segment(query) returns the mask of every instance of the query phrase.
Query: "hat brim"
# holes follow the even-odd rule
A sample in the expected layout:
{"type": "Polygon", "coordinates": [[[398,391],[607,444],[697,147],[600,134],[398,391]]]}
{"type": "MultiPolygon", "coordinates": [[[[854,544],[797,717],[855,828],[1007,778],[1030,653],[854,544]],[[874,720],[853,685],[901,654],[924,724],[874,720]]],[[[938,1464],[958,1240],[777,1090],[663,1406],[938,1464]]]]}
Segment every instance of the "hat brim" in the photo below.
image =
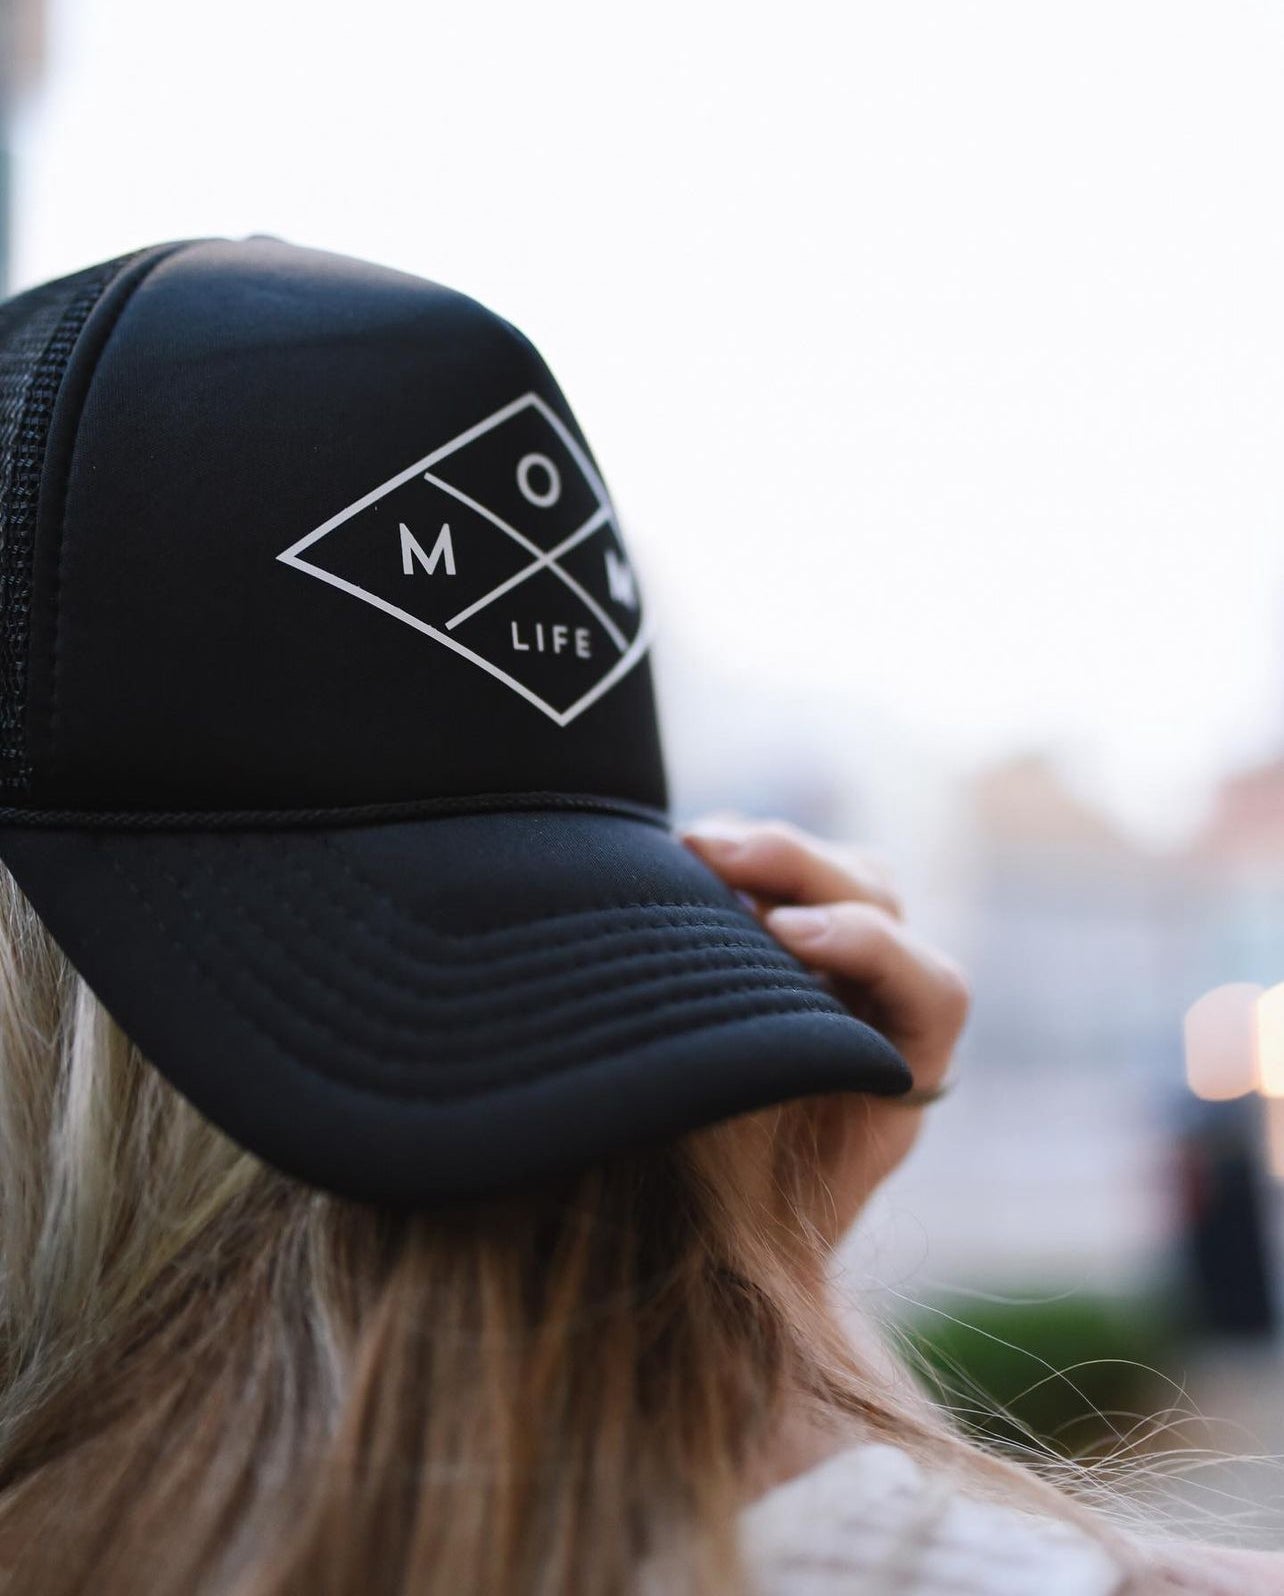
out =
{"type": "Polygon", "coordinates": [[[506,1191],[640,1145],[793,1097],[838,1090],[894,1094],[912,1084],[904,1061],[879,1033],[850,1015],[666,828],[624,815],[547,810],[459,815],[372,824],[272,829],[90,829],[11,825],[0,829],[0,855],[63,950],[128,1036],[183,1095],[238,1143],[293,1177],[359,1200],[414,1205],[506,1191]]]}

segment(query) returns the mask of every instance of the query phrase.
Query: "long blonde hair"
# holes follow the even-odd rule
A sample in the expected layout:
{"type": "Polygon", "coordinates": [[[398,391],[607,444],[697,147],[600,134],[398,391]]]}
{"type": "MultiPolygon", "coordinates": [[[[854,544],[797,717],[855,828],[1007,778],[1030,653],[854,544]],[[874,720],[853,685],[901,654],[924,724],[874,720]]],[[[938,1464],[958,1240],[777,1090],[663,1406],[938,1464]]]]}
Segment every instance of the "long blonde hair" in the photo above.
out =
{"type": "Polygon", "coordinates": [[[734,1591],[742,1587],[735,1520],[787,1411],[801,1401],[838,1436],[888,1438],[928,1460],[1059,1510],[1051,1487],[976,1450],[881,1360],[863,1357],[835,1317],[823,1279],[830,1244],[817,1143],[827,1104],[819,1099],[765,1111],[590,1170],[539,1192],[416,1214],[369,1209],[296,1185],[232,1145],[151,1069],[78,976],[6,872],[0,872],[0,1589],[28,1596],[137,1596],[625,1596],[643,1559],[661,1550],[680,1573],[665,1590],[734,1591]]]}

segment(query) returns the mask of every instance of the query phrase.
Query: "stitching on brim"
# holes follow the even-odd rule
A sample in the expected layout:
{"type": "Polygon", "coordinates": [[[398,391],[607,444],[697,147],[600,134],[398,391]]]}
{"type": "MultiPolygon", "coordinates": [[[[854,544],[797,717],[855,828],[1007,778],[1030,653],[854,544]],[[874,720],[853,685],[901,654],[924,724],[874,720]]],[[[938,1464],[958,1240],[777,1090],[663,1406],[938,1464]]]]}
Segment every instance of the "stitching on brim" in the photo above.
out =
{"type": "MultiPolygon", "coordinates": [[[[638,898],[586,908],[559,911],[483,930],[459,932],[436,926],[413,914],[372,877],[352,869],[346,855],[327,837],[322,838],[359,892],[375,894],[397,913],[400,920],[414,931],[462,948],[481,947],[492,949],[507,942],[531,941],[544,931],[579,919],[589,927],[617,925],[621,920],[636,919],[640,930],[655,925],[689,926],[693,923],[708,925],[712,930],[723,924],[741,930],[751,921],[747,911],[732,904],[718,905],[699,898],[638,898]]],[[[285,853],[266,862],[273,869],[286,858],[312,882],[316,876],[294,856],[285,853]]],[[[434,957],[471,959],[471,955],[454,953],[446,946],[434,957]]],[[[586,930],[586,940],[593,934],[586,930]]]]}
{"type": "MultiPolygon", "coordinates": [[[[583,921],[582,930],[564,936],[558,946],[571,947],[578,943],[665,930],[700,930],[754,933],[763,943],[778,946],[744,909],[694,900],[645,900],[558,912],[475,932],[450,931],[415,913],[365,871],[354,870],[340,853],[337,860],[355,895],[346,899],[322,875],[294,855],[283,861],[310,891],[328,903],[347,920],[354,918],[382,936],[386,934],[360,910],[376,897],[395,917],[398,924],[436,959],[467,966],[486,959],[493,966],[520,959],[546,943],[548,930],[583,921]]],[[[385,944],[402,957],[412,957],[387,934],[385,944]]]]}
{"type": "MultiPolygon", "coordinates": [[[[497,1053],[506,1045],[528,1053],[532,1047],[522,1039],[522,1030],[542,1031],[577,1013],[592,1012],[618,999],[611,991],[557,1005],[543,1006],[534,1014],[507,1016],[493,1024],[462,1023],[447,1026],[436,1019],[431,1004],[424,1005],[422,1022],[404,1022],[369,1010],[354,1015],[352,1005],[338,999],[346,1027],[314,1009],[308,1011],[283,999],[274,986],[241,954],[234,967],[296,1023],[304,1025],[329,1042],[357,1046],[372,1028],[389,1037],[424,1043],[426,1031],[449,1044],[454,1038],[470,1034],[499,1039],[484,1051],[497,1053]]],[[[755,990],[810,990],[810,980],[801,969],[747,960],[719,971],[693,969],[627,986],[628,996],[644,1000],[649,990],[701,979],[762,975],[778,979],[756,983],[755,990]]],[[[209,945],[242,954],[235,941],[193,899],[185,883],[169,878],[196,918],[205,926],[209,945]]],[[[448,1055],[444,1057],[401,1057],[380,1062],[378,1068],[395,1069],[479,1067],[480,1059],[448,1055]]],[[[299,978],[318,991],[328,1003],[336,998],[324,975],[299,963],[296,955],[295,965],[299,978]]],[[[611,1026],[626,1027],[635,1016],[621,1016],[600,1026],[571,1025],[576,1035],[611,1026]]],[[[700,995],[711,998],[734,995],[741,988],[729,982],[700,995]]],[[[240,913],[242,907],[233,901],[231,906],[240,913]]]]}
{"type": "MultiPolygon", "coordinates": [[[[341,1093],[365,1100],[413,1100],[457,1106],[502,1096],[536,1077],[563,1077],[605,1065],[608,1058],[585,1058],[554,1068],[530,1066],[514,1073],[501,1088],[487,1085],[474,1092],[433,1093],[386,1085],[365,1085],[336,1075],[289,1052],[267,1028],[248,1012],[214,972],[184,946],[168,938],[196,976],[229,1006],[235,1019],[282,1060],[295,1075],[318,1077],[341,1093]]],[[[850,1020],[846,1012],[822,993],[808,994],[789,1003],[775,999],[742,999],[734,1012],[691,1021],[683,1028],[685,1035],[754,1018],[805,1012],[832,1020],[850,1020]]],[[[125,875],[123,881],[164,935],[169,938],[169,930],[150,899],[125,875]]],[[[635,1047],[669,1033],[657,1025],[650,1034],[638,1033],[629,1044],[635,1047]]]]}
{"type": "MultiPolygon", "coordinates": [[[[338,846],[336,840],[328,836],[321,839],[347,878],[363,893],[373,893],[389,906],[403,923],[444,939],[470,945],[485,943],[491,947],[506,940],[520,941],[524,936],[574,920],[611,923],[619,918],[635,914],[646,916],[665,913],[706,916],[711,925],[722,921],[739,928],[752,921],[748,910],[730,902],[722,906],[703,898],[659,898],[633,897],[588,908],[563,910],[479,931],[455,932],[436,926],[418,916],[392,896],[388,888],[338,846]]],[[[309,868],[295,857],[296,867],[315,880],[309,868]]]]}
{"type": "MultiPolygon", "coordinates": [[[[725,931],[722,924],[681,923],[670,919],[658,924],[589,931],[551,946],[546,935],[538,938],[538,945],[496,958],[492,951],[466,954],[451,948],[449,962],[439,959],[437,949],[412,953],[384,926],[325,888],[308,872],[309,889],[325,900],[347,928],[355,926],[375,945],[376,951],[345,946],[344,960],[400,1000],[418,990],[446,989],[449,994],[442,1006],[449,1007],[452,996],[460,1008],[470,1001],[472,992],[502,986],[507,1001],[524,989],[566,986],[629,959],[636,962],[687,957],[693,961],[742,952],[775,957],[781,971],[797,972],[797,961],[767,934],[746,920],[714,942],[694,939],[725,931]],[[565,963],[587,944],[594,949],[626,938],[634,944],[594,958],[584,971],[565,969],[565,963]],[[390,960],[403,967],[407,979],[389,974],[390,960]],[[666,946],[645,946],[664,937],[670,938],[666,946]]],[[[243,916],[271,946],[293,957],[301,969],[308,967],[292,942],[286,943],[279,926],[272,926],[246,897],[233,891],[226,878],[205,861],[204,875],[235,912],[243,916]]],[[[311,942],[326,951],[334,945],[300,906],[279,893],[274,898],[311,942]]],[[[159,873],[182,893],[182,882],[169,871],[159,873]]],[[[421,937],[427,928],[414,925],[421,937]]]]}

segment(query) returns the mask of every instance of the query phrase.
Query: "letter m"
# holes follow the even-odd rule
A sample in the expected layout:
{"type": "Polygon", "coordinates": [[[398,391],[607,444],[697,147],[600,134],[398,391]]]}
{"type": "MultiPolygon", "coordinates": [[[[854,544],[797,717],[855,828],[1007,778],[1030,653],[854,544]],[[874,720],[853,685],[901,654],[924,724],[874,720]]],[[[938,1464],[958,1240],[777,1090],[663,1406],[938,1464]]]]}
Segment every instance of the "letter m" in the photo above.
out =
{"type": "Polygon", "coordinates": [[[450,528],[448,523],[444,523],[430,554],[426,554],[405,523],[400,523],[401,549],[403,573],[411,576],[414,572],[414,562],[416,558],[427,574],[431,576],[442,561],[447,575],[456,576],[456,569],[450,528]]]}

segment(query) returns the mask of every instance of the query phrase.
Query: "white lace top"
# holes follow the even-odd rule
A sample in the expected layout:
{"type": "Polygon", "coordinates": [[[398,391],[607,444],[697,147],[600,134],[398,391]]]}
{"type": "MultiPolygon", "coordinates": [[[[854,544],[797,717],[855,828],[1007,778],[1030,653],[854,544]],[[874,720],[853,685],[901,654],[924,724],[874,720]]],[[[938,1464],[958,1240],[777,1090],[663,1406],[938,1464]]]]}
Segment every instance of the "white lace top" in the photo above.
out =
{"type": "Polygon", "coordinates": [[[978,1501],[929,1476],[904,1451],[882,1444],[854,1447],[774,1488],[750,1505],[742,1520],[746,1564],[756,1578],[760,1596],[1115,1596],[1124,1589],[1124,1574],[1107,1552],[1076,1528],[1019,1509],[978,1501]]]}

